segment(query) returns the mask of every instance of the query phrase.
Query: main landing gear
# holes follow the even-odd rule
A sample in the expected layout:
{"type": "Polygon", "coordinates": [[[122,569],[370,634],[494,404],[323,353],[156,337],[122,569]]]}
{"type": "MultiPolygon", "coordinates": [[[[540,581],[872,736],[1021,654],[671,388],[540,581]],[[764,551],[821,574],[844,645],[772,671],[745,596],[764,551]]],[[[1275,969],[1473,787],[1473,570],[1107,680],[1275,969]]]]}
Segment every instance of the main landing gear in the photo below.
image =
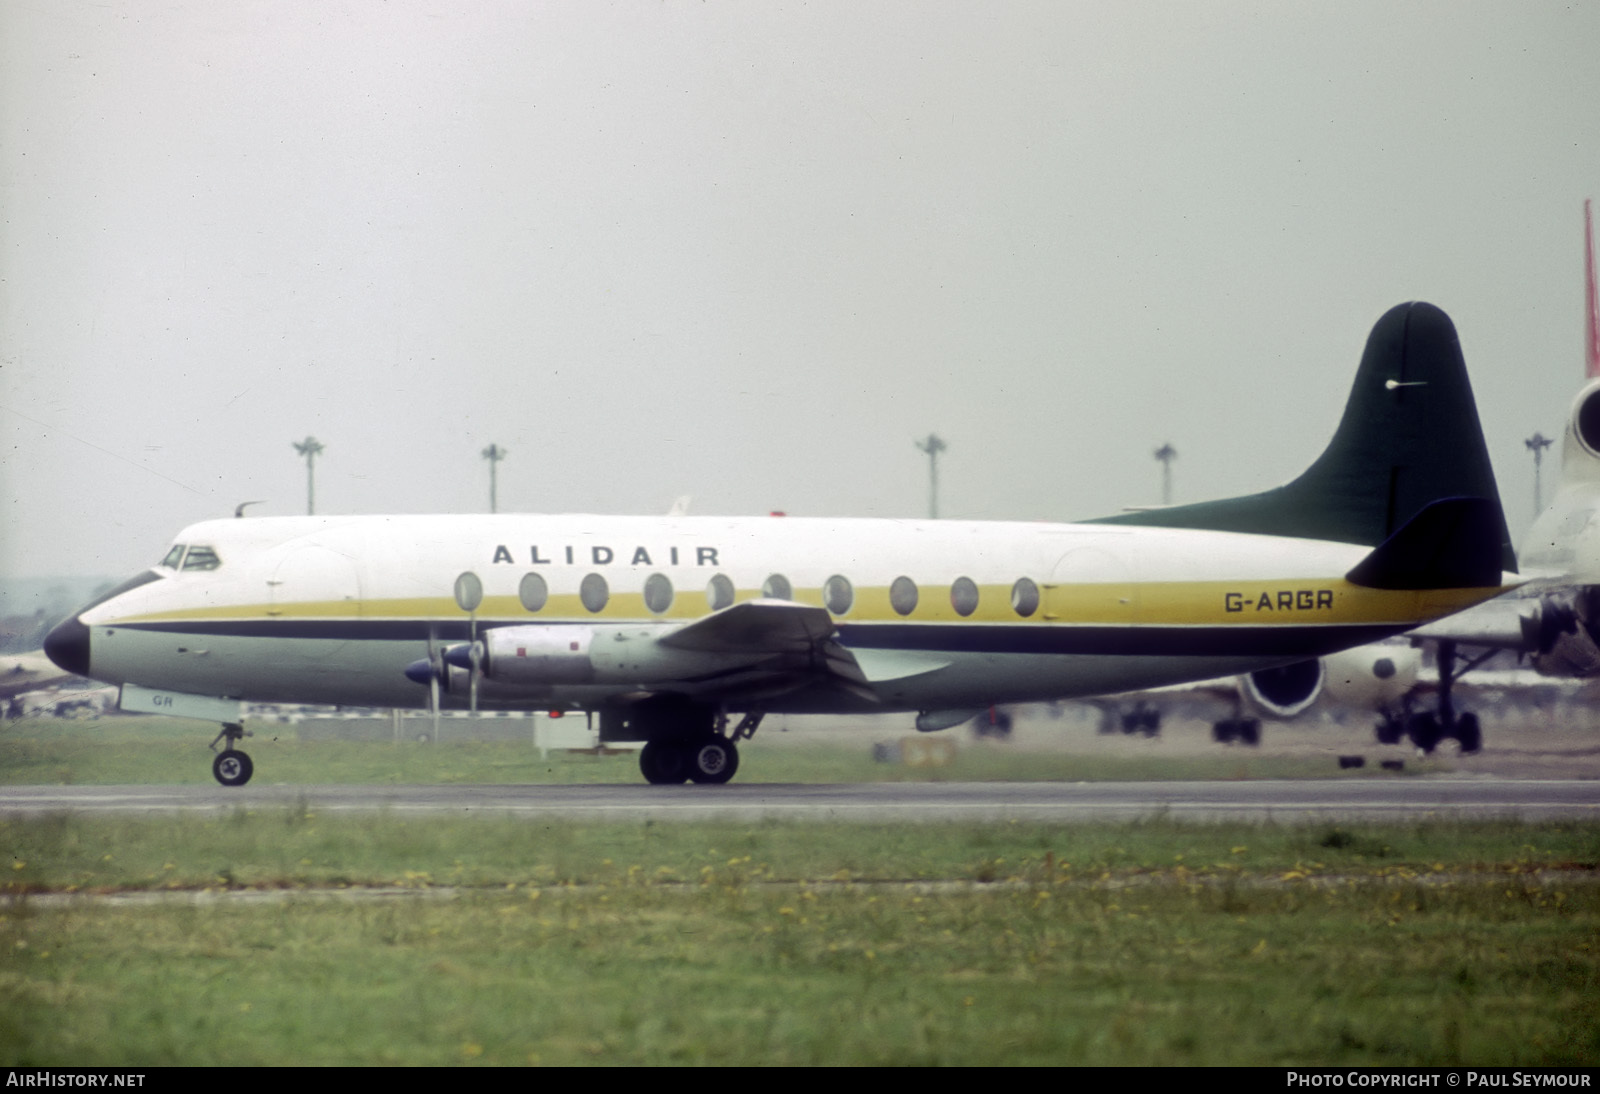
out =
{"type": "Polygon", "coordinates": [[[646,780],[653,785],[676,785],[688,781],[707,784],[725,784],[735,775],[739,765],[737,742],[753,735],[764,716],[758,713],[746,714],[737,726],[728,731],[726,714],[718,713],[704,720],[697,718],[678,721],[675,727],[679,734],[659,733],[649,738],[640,754],[640,769],[646,780]]]}
{"type": "Polygon", "coordinates": [[[1441,741],[1454,738],[1464,754],[1476,753],[1482,748],[1482,733],[1478,716],[1471,712],[1456,713],[1452,701],[1452,689],[1455,681],[1493,655],[1493,649],[1467,661],[1457,670],[1457,647],[1454,641],[1442,640],[1437,651],[1439,677],[1437,711],[1412,712],[1407,708],[1395,714],[1386,713],[1375,729],[1377,738],[1381,744],[1398,744],[1402,738],[1409,738],[1413,745],[1424,753],[1431,753],[1441,741]]]}
{"type": "Polygon", "coordinates": [[[216,755],[212,764],[214,777],[224,786],[241,786],[247,783],[253,775],[253,763],[248,754],[233,747],[234,743],[246,735],[242,725],[230,723],[222,725],[221,731],[210,745],[214,751],[219,740],[225,742],[223,750],[216,755]]]}

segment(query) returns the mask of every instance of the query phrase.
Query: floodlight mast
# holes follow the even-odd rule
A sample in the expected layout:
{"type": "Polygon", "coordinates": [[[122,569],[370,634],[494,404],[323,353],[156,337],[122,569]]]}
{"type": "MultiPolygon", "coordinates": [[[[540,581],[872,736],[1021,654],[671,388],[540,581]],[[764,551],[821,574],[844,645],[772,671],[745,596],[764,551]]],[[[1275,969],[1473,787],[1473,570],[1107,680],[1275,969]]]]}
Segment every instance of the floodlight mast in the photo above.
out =
{"type": "Polygon", "coordinates": [[[490,513],[497,513],[497,464],[506,457],[507,451],[496,444],[492,443],[482,451],[480,456],[489,462],[490,482],[490,513]]]}
{"type": "Polygon", "coordinates": [[[1172,502],[1172,491],[1171,464],[1178,454],[1177,450],[1169,443],[1164,443],[1161,447],[1154,451],[1154,456],[1162,465],[1162,506],[1170,506],[1172,502]]]}
{"type": "Polygon", "coordinates": [[[324,450],[324,446],[312,436],[308,436],[303,442],[292,442],[293,446],[298,453],[306,459],[307,467],[307,515],[314,515],[314,467],[315,457],[324,450]]]}
{"type": "Polygon", "coordinates": [[[1525,440],[1525,447],[1532,453],[1534,461],[1534,483],[1535,487],[1534,506],[1534,518],[1537,519],[1542,512],[1541,465],[1544,450],[1554,443],[1551,438],[1544,437],[1541,432],[1537,432],[1525,440]]]}
{"type": "Polygon", "coordinates": [[[929,519],[938,519],[938,487],[937,462],[939,454],[947,449],[947,444],[934,433],[930,433],[926,439],[913,442],[917,448],[929,456],[930,470],[929,519]]]}

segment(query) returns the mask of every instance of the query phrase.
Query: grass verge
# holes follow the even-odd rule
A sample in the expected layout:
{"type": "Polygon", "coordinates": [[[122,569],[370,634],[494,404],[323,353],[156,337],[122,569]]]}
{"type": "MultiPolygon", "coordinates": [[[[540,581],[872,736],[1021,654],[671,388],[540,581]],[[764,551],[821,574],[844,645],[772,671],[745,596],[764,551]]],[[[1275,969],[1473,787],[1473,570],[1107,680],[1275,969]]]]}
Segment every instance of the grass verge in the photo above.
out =
{"type": "Polygon", "coordinates": [[[1600,1053],[1600,825],[1446,823],[1370,826],[1187,825],[1160,820],[1120,826],[551,825],[506,819],[329,817],[294,808],[216,818],[118,819],[55,817],[0,823],[11,893],[0,918],[0,1055],[9,1064],[409,1063],[1360,1064],[1594,1064],[1600,1053]],[[147,904],[69,896],[134,891],[174,894],[147,904]],[[408,893],[349,901],[329,892],[386,885],[408,893]]]}

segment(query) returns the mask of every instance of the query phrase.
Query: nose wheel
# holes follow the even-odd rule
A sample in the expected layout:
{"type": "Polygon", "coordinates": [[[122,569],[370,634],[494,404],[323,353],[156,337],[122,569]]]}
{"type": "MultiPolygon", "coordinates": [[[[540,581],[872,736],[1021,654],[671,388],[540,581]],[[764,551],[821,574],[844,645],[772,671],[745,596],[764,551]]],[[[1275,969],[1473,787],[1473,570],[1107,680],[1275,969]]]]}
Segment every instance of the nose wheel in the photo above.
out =
{"type": "Polygon", "coordinates": [[[218,782],[225,786],[241,786],[248,782],[253,773],[253,763],[248,754],[240,750],[228,749],[218,754],[213,761],[213,773],[218,782]]]}
{"type": "Polygon", "coordinates": [[[235,724],[225,724],[211,746],[214,750],[218,741],[225,741],[223,749],[214,759],[212,767],[214,776],[219,783],[225,786],[241,786],[247,783],[253,775],[253,763],[248,754],[233,747],[234,743],[246,735],[243,726],[235,724]]]}

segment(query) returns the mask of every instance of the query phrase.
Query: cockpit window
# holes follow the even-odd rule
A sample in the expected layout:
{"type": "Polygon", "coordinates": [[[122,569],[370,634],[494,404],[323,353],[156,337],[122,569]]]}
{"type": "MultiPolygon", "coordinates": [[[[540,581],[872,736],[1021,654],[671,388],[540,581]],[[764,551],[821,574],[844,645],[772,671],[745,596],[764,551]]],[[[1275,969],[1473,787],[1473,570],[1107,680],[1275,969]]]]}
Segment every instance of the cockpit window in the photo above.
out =
{"type": "Polygon", "coordinates": [[[160,563],[160,565],[174,569],[178,568],[185,550],[185,545],[178,544],[172,547],[160,563]]]}
{"type": "Polygon", "coordinates": [[[182,564],[182,571],[207,571],[216,569],[221,565],[221,561],[213,548],[207,546],[196,545],[190,546],[182,564]]]}

